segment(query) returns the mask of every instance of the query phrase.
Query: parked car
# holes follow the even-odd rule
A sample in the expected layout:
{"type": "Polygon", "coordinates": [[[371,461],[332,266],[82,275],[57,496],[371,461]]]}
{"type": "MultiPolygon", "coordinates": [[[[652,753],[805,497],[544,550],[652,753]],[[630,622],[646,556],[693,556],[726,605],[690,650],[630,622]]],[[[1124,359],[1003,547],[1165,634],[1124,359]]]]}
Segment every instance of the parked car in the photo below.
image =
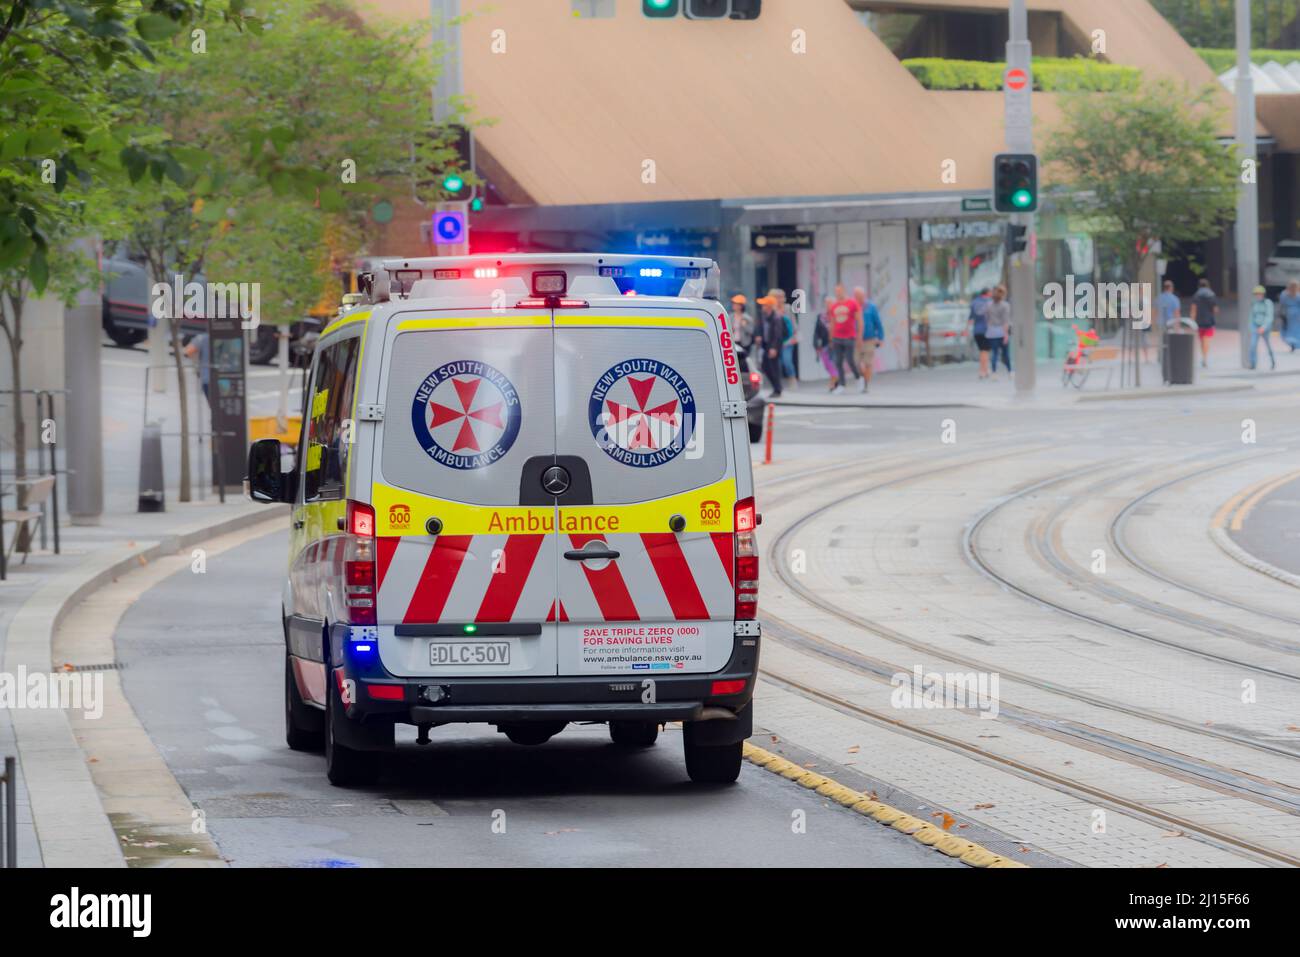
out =
{"type": "Polygon", "coordinates": [[[1291,281],[1300,281],[1300,240],[1285,240],[1278,243],[1265,265],[1264,274],[1264,283],[1269,297],[1275,300],[1291,281]]]}
{"type": "Polygon", "coordinates": [[[967,320],[969,312],[968,304],[957,302],[934,303],[926,307],[923,321],[913,323],[912,330],[913,352],[914,361],[920,362],[926,360],[927,354],[925,338],[928,326],[929,346],[928,356],[932,360],[960,361],[972,358],[975,352],[972,336],[968,333],[967,320]]]}
{"type": "Polygon", "coordinates": [[[751,370],[746,353],[736,349],[736,355],[746,402],[749,433],[751,443],[757,443],[762,439],[764,428],[764,419],[767,402],[761,394],[762,378],[758,371],[751,370]]]}

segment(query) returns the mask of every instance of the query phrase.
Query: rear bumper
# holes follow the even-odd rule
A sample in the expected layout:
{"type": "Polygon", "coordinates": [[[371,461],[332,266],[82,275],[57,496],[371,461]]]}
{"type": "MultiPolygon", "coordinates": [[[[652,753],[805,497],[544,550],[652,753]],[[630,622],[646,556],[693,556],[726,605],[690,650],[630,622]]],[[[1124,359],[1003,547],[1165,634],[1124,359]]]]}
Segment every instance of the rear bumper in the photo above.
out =
{"type": "Polygon", "coordinates": [[[747,709],[753,695],[761,638],[754,636],[737,636],[730,660],[720,671],[704,674],[600,676],[438,677],[397,678],[388,673],[374,656],[359,660],[353,658],[345,641],[334,641],[335,665],[342,664],[344,678],[353,680],[356,693],[346,712],[352,718],[424,724],[479,722],[654,720],[661,722],[726,720],[747,709]],[[725,693],[716,693],[720,682],[732,683],[725,693]]]}

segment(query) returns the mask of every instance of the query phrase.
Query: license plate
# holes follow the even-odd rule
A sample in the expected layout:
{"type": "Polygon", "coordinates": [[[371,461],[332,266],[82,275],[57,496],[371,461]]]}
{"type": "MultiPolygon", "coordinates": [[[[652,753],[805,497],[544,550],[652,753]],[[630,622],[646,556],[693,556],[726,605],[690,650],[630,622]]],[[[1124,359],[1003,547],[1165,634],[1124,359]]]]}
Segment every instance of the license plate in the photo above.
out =
{"type": "Polygon", "coordinates": [[[432,666],[479,665],[488,665],[497,666],[510,664],[510,642],[433,642],[430,646],[430,662],[432,666]]]}

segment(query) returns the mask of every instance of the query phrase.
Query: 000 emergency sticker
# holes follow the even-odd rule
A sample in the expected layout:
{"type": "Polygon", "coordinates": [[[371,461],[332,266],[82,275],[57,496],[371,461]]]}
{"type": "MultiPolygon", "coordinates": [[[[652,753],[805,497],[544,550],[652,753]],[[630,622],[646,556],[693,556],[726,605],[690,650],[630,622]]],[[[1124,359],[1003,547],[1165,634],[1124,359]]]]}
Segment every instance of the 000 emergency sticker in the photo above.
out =
{"type": "Polygon", "coordinates": [[[589,400],[589,422],[596,441],[610,457],[624,464],[637,467],[651,467],[665,464],[680,454],[690,441],[695,428],[696,410],[694,397],[688,384],[675,369],[657,360],[638,357],[618,363],[605,372],[596,382],[589,400]]]}
{"type": "Polygon", "coordinates": [[[609,625],[582,627],[582,646],[580,666],[583,673],[601,673],[696,671],[703,667],[705,660],[706,637],[702,628],[696,625],[609,625]]]}
{"type": "Polygon", "coordinates": [[[428,375],[416,390],[412,407],[412,426],[420,446],[436,462],[461,471],[487,467],[505,456],[518,436],[522,419],[519,395],[513,384],[502,372],[485,363],[469,359],[446,363],[428,375]]]}

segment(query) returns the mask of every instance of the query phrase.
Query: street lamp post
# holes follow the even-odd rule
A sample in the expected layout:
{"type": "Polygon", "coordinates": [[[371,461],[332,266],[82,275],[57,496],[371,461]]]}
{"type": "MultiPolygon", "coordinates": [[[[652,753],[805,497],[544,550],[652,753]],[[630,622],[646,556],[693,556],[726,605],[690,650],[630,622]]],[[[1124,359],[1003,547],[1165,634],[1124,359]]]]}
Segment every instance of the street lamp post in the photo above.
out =
{"type": "MultiPolygon", "coordinates": [[[[1236,224],[1236,260],[1238,319],[1241,366],[1248,369],[1250,348],[1248,316],[1253,288],[1259,280],[1258,205],[1257,170],[1251,168],[1251,175],[1243,177],[1243,182],[1239,183],[1236,224]]],[[[1236,138],[1243,167],[1255,167],[1257,155],[1255,130],[1256,116],[1250,53],[1252,38],[1250,0],[1236,0],[1235,18],[1237,60],[1236,99],[1236,138]]]]}
{"type": "MultiPolygon", "coordinates": [[[[1015,358],[1014,378],[1016,394],[1023,397],[1032,396],[1036,383],[1036,315],[1034,242],[1031,237],[1024,252],[1013,256],[1009,272],[1008,291],[1012,312],[1013,351],[1015,358]]],[[[1030,104],[1032,85],[1032,53],[1028,35],[1026,0],[1011,0],[1009,14],[1009,39],[1006,45],[1006,71],[1021,70],[1025,78],[1021,89],[1015,90],[1003,83],[1006,106],[1005,143],[1010,152],[1033,153],[1032,114],[1030,104]]],[[[1032,235],[1034,217],[1033,213],[1013,213],[1010,218],[1010,224],[1027,227],[1032,235]]]]}

